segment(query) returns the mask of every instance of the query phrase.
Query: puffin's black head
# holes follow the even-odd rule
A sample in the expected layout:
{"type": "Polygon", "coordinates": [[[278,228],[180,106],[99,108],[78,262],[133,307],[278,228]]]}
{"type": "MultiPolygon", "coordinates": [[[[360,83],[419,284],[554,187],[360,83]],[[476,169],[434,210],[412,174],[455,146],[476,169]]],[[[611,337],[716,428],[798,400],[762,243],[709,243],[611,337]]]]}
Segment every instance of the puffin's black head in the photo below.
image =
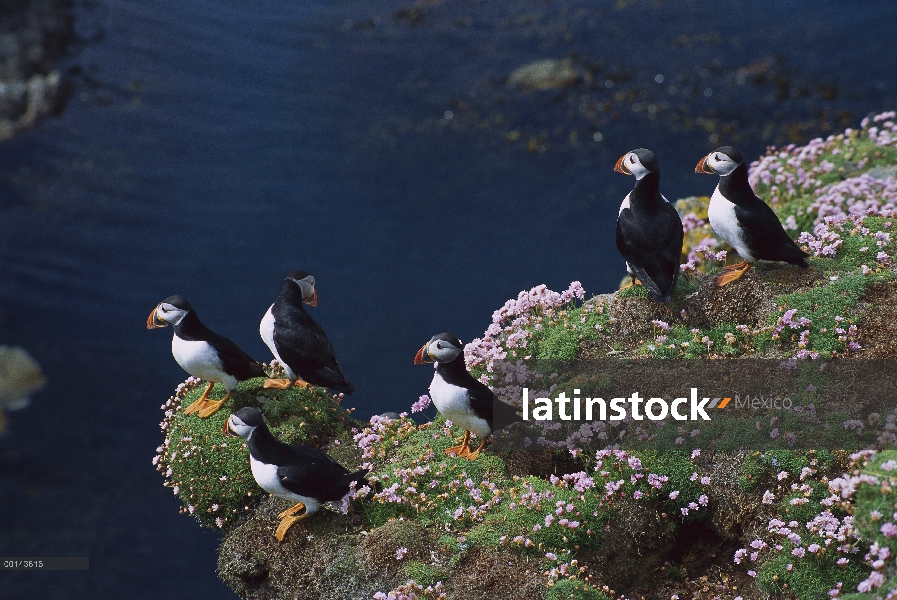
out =
{"type": "Polygon", "coordinates": [[[614,169],[617,172],[629,175],[634,175],[638,181],[649,173],[657,171],[659,167],[656,156],[651,150],[640,148],[627,153],[616,162],[614,169]]]}
{"type": "Polygon", "coordinates": [[[176,325],[193,309],[189,302],[183,297],[178,295],[174,295],[162,301],[150,314],[147,320],[147,329],[166,327],[168,325],[176,325]]]}
{"type": "Polygon", "coordinates": [[[315,288],[315,279],[311,274],[304,270],[294,270],[285,277],[285,283],[290,284],[294,284],[298,286],[301,294],[302,302],[312,307],[316,307],[318,302],[317,292],[315,288]]]}
{"type": "Polygon", "coordinates": [[[442,333],[433,336],[417,353],[414,360],[414,364],[422,364],[436,362],[445,363],[453,361],[461,355],[463,350],[463,345],[461,341],[453,335],[449,333],[442,333]]]}
{"type": "Polygon", "coordinates": [[[695,168],[695,172],[701,174],[718,174],[722,176],[730,175],[738,166],[744,162],[740,152],[733,147],[728,146],[718,148],[701,159],[695,168]]]}
{"type": "Polygon", "coordinates": [[[253,407],[246,407],[232,414],[225,422],[223,428],[224,435],[231,437],[237,436],[248,439],[252,433],[257,428],[264,425],[264,420],[259,410],[253,407]]]}

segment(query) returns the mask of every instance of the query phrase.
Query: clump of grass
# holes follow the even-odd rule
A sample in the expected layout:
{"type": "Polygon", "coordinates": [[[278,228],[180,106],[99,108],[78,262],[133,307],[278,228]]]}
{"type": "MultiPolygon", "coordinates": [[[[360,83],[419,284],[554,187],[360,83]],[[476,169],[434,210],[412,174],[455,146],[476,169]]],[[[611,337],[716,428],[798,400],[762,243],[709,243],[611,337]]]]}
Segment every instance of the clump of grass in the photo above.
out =
{"type": "Polygon", "coordinates": [[[305,389],[271,390],[262,388],[262,377],[239,383],[232,400],[210,417],[202,419],[195,415],[185,415],[182,409],[198,398],[205,386],[193,377],[179,387],[176,393],[163,407],[165,415],[161,425],[165,438],[153,462],[165,479],[165,483],[182,502],[181,513],[193,515],[202,526],[225,529],[252,508],[265,493],[256,483],[249,468],[249,452],[243,439],[223,436],[223,426],[231,413],[249,405],[260,408],[274,436],[289,444],[300,443],[321,447],[343,434],[352,426],[348,414],[326,390],[311,386],[305,389]]]}
{"type": "Polygon", "coordinates": [[[423,586],[433,586],[438,582],[447,579],[448,573],[439,567],[419,561],[410,561],[404,568],[404,573],[407,578],[414,581],[423,586]]]}
{"type": "Polygon", "coordinates": [[[787,543],[781,553],[764,562],[757,575],[757,582],[760,588],[774,597],[798,600],[816,600],[829,597],[828,592],[836,587],[839,581],[844,589],[854,589],[867,571],[855,562],[846,567],[838,566],[835,560],[815,557],[807,558],[797,558],[789,552],[795,548],[787,543]]]}
{"type": "Polygon", "coordinates": [[[545,600],[612,600],[612,596],[613,592],[606,587],[600,588],[595,587],[586,582],[571,578],[558,581],[547,590],[545,600]]]}
{"type": "MultiPolygon", "coordinates": [[[[672,293],[669,305],[672,310],[678,311],[687,296],[697,290],[700,286],[700,278],[682,272],[676,282],[676,286],[672,293]]],[[[620,290],[617,294],[620,299],[630,299],[634,298],[651,299],[650,293],[644,285],[634,285],[620,290]]]]}

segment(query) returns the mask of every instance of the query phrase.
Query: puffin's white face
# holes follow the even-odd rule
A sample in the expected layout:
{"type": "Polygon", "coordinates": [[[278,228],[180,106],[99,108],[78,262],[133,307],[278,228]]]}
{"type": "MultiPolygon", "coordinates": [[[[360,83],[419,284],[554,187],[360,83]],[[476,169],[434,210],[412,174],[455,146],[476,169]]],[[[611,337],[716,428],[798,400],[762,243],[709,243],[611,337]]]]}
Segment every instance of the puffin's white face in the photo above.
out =
{"type": "Polygon", "coordinates": [[[245,423],[238,417],[234,414],[232,414],[225,423],[225,432],[232,435],[236,435],[244,439],[248,439],[256,427],[248,425],[245,423]]]}
{"type": "Polygon", "coordinates": [[[641,179],[651,171],[648,168],[644,166],[636,152],[629,152],[618,160],[614,169],[617,172],[635,176],[637,180],[641,179]]]}
{"type": "Polygon", "coordinates": [[[156,322],[161,321],[171,325],[176,325],[187,315],[189,311],[177,307],[171,304],[162,301],[157,307],[155,311],[156,322]]]}
{"type": "Polygon", "coordinates": [[[290,279],[300,286],[303,301],[304,302],[313,306],[316,305],[315,279],[311,274],[302,279],[290,279]]]}
{"type": "Polygon", "coordinates": [[[704,162],[705,166],[709,166],[714,172],[722,176],[728,175],[732,172],[739,166],[740,162],[737,162],[724,153],[719,151],[715,151],[707,155],[704,162]]]}
{"type": "Polygon", "coordinates": [[[433,360],[441,363],[445,363],[453,361],[459,356],[463,349],[456,346],[452,343],[445,340],[438,339],[429,341],[427,348],[427,352],[433,360]]]}

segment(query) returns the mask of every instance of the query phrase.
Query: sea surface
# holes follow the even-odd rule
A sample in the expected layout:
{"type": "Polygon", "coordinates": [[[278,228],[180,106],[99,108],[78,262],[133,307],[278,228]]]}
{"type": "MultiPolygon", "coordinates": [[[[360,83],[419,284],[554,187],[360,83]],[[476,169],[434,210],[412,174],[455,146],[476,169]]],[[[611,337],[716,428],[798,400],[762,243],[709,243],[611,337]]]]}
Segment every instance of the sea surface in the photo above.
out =
{"type": "Polygon", "coordinates": [[[380,412],[406,410],[427,388],[432,370],[411,365],[416,350],[435,333],[451,331],[466,342],[482,334],[505,299],[541,283],[558,290],[579,279],[589,293],[612,292],[625,272],[613,242],[616,211],[633,180],[612,171],[616,158],[636,147],[653,148],[660,159],[663,193],[670,199],[711,193],[715,181],[692,174],[700,156],[727,142],[753,160],[771,144],[798,143],[856,126],[866,114],[897,108],[897,53],[892,51],[897,4],[889,0],[760,1],[489,1],[215,2],[204,0],[99,0],[76,4],[76,31],[82,40],[63,61],[76,87],[62,114],[0,146],[0,344],[22,345],[40,362],[50,382],[27,409],[10,414],[9,431],[0,440],[0,556],[88,556],[89,572],[0,572],[1,599],[235,598],[215,575],[217,536],[178,513],[178,504],[150,462],[160,441],[161,406],[185,375],[170,356],[170,330],[146,331],[145,319],[158,302],[172,294],[187,296],[204,322],[260,360],[271,360],[257,327],[287,271],[302,268],[315,274],[320,301],[312,316],[325,328],[356,391],[346,402],[362,420],[380,412]],[[565,59],[577,75],[566,86],[537,92],[505,84],[517,67],[544,58],[565,59]]]}

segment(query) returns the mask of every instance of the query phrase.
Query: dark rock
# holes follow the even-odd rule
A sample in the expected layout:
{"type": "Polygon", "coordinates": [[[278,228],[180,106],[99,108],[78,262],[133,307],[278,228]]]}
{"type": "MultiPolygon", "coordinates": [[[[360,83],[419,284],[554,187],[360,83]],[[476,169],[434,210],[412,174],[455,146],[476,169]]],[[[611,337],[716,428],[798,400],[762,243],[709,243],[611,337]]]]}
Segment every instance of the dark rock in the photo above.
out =
{"type": "Polygon", "coordinates": [[[6,0],[0,4],[0,140],[8,139],[17,133],[33,126],[44,117],[55,113],[65,98],[63,78],[57,68],[57,61],[71,36],[72,29],[71,2],[67,0],[6,0]]]}

